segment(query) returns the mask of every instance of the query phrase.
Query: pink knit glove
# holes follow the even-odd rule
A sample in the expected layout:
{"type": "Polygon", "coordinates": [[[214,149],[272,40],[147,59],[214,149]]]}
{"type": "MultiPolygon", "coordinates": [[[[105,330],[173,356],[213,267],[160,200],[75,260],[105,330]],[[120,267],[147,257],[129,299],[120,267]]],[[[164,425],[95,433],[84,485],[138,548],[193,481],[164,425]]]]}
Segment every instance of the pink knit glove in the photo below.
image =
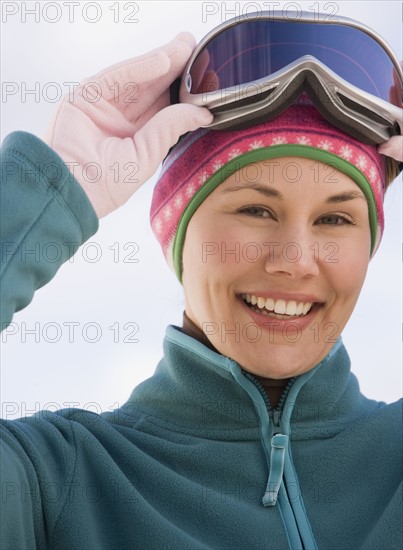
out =
{"type": "Polygon", "coordinates": [[[153,175],[170,148],[182,134],[210,123],[213,117],[207,109],[186,104],[178,104],[170,106],[169,85],[181,75],[195,45],[194,37],[188,33],[181,33],[170,43],[141,56],[115,65],[82,82],[72,95],[62,99],[45,138],[48,145],[60,155],[87,194],[98,216],[103,217],[125,203],[136,190],[153,175]]]}

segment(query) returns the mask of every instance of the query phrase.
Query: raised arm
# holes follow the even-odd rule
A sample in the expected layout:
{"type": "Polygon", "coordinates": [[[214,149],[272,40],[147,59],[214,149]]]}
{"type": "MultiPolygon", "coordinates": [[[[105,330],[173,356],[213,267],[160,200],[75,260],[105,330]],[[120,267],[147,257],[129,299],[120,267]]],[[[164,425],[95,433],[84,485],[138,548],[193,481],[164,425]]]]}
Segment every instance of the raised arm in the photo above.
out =
{"type": "Polygon", "coordinates": [[[181,74],[194,46],[193,36],[183,32],[168,44],[142,56],[119,63],[82,82],[72,95],[66,96],[60,103],[45,139],[48,145],[33,135],[17,131],[6,138],[1,151],[2,174],[1,193],[1,330],[11,322],[13,314],[23,308],[32,300],[35,290],[47,283],[55,274],[59,268],[98,229],[98,220],[126,202],[137,189],[153,175],[170,148],[182,134],[209,123],[213,117],[206,109],[190,105],[170,105],[169,86],[181,74]],[[55,260],[52,248],[64,251],[55,260]]]}

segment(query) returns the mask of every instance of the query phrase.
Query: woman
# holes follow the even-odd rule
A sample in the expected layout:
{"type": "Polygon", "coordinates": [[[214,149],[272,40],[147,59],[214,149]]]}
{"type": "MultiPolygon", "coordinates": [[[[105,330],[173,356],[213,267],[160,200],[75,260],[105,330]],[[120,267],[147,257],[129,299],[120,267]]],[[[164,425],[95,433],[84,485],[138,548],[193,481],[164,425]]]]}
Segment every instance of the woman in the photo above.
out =
{"type": "MultiPolygon", "coordinates": [[[[399,495],[398,457],[399,404],[385,405],[362,397],[339,335],[356,303],[371,255],[376,251],[382,231],[382,195],[387,183],[385,161],[375,146],[362,144],[329,124],[305,98],[273,120],[242,130],[219,134],[202,130],[187,134],[169,154],[154,194],[151,222],[168,260],[183,282],[186,302],[184,327],[168,327],[162,360],[154,376],[136,388],[124,407],[101,415],[73,409],[36,415],[17,422],[4,422],[2,547],[98,548],[226,548],[399,548],[399,495]],[[198,156],[210,161],[194,168],[198,156]],[[255,167],[253,181],[245,167],[255,167]]],[[[73,180],[66,164],[87,162],[88,157],[107,167],[109,159],[137,158],[140,183],[146,180],[181,134],[211,122],[211,115],[202,108],[182,104],[165,108],[168,85],[181,73],[192,47],[187,36],[181,36],[166,48],[97,76],[106,100],[89,109],[80,89],[73,103],[62,103],[47,139],[51,149],[32,135],[11,135],[3,145],[4,161],[10,175],[4,182],[6,212],[23,211],[25,216],[5,216],[5,235],[25,244],[52,239],[85,241],[97,228],[97,220],[127,200],[134,190],[105,181],[95,190],[79,174],[73,180]],[[136,81],[144,84],[140,110],[117,117],[105,94],[111,77],[129,81],[135,73],[136,81]],[[135,134],[135,139],[113,140],[112,136],[126,137],[135,134]]],[[[33,291],[51,278],[60,264],[22,264],[15,255],[8,260],[3,277],[4,299],[2,313],[5,323],[32,298],[33,291]]]]}

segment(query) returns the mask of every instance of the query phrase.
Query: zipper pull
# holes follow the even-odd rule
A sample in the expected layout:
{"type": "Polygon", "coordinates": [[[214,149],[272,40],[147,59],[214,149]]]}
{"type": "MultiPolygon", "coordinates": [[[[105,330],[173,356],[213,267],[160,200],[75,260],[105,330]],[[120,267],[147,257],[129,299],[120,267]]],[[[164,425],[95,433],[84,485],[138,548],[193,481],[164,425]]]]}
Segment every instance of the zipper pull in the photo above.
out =
{"type": "Polygon", "coordinates": [[[277,503],[278,493],[282,482],[284,467],[285,453],[288,443],[289,436],[277,432],[277,434],[272,435],[271,442],[270,471],[266,490],[262,500],[264,506],[273,506],[277,503]]]}

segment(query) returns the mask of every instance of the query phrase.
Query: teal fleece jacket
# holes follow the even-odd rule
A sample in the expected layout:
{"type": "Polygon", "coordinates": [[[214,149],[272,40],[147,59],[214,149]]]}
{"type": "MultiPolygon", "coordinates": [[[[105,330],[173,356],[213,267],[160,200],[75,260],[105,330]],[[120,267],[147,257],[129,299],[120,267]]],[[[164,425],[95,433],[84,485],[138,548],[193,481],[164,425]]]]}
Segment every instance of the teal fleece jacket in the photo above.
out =
{"type": "MultiPolygon", "coordinates": [[[[341,339],[318,366],[289,382],[277,408],[273,410],[262,386],[236,362],[213,351],[173,326],[167,327],[163,357],[153,376],[134,389],[127,403],[119,409],[99,415],[79,409],[47,411],[13,421],[1,421],[1,550],[44,549],[86,550],[121,549],[268,549],[385,550],[402,549],[401,486],[401,402],[389,405],[364,398],[350,369],[350,361],[341,339]]],[[[51,280],[61,263],[30,264],[18,261],[17,247],[34,242],[65,241],[82,243],[97,230],[97,218],[83,191],[57,155],[36,137],[19,131],[7,137],[2,148],[2,243],[7,243],[1,265],[2,327],[10,323],[13,313],[30,302],[36,288],[51,280]],[[56,173],[43,169],[48,162],[57,167],[56,173]]]]}

